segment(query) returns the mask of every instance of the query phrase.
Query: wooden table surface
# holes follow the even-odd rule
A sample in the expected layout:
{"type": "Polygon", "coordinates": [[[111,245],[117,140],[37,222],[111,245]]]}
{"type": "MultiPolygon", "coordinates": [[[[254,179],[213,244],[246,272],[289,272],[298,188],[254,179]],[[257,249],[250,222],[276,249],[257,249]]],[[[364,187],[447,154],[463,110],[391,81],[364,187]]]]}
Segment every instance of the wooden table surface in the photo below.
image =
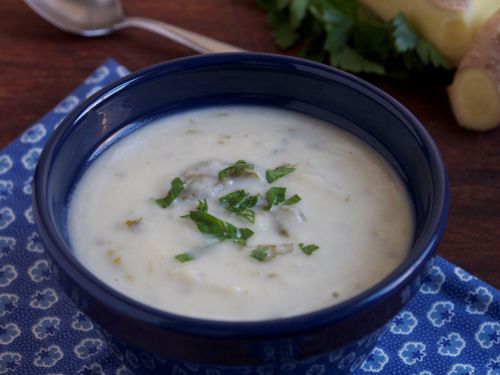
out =
{"type": "MultiPolygon", "coordinates": [[[[163,61],[192,54],[192,51],[153,34],[139,30],[125,30],[108,37],[89,39],[71,35],[58,30],[38,17],[21,0],[0,0],[0,147],[5,146],[48,111],[106,58],[112,57],[133,71],[163,61]]],[[[391,94],[410,109],[421,121],[433,136],[441,151],[449,173],[452,201],[447,228],[439,249],[439,254],[495,286],[500,288],[500,129],[484,134],[469,132],[458,128],[449,109],[446,93],[446,80],[433,77],[419,82],[398,83],[372,78],[367,78],[391,94]]],[[[126,12],[134,16],[152,17],[172,23],[253,51],[278,52],[271,39],[264,15],[255,5],[255,0],[147,0],[137,1],[123,1],[126,12]]]]}

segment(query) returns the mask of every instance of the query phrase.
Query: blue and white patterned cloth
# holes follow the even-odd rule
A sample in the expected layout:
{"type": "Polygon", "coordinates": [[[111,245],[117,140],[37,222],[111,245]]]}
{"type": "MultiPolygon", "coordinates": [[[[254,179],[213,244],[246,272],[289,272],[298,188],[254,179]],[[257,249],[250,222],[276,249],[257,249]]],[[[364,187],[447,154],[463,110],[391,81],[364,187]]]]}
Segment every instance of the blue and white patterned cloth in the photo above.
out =
{"type": "MultiPolygon", "coordinates": [[[[75,307],[52,278],[33,220],[31,204],[31,185],[34,168],[43,146],[51,132],[76,105],[105,85],[127,74],[127,69],[111,60],[102,65],[77,89],[37,123],[24,132],[20,137],[0,152],[0,374],[17,375],[47,374],[54,375],[125,375],[134,373],[111,350],[86,316],[75,307]]],[[[368,356],[356,374],[379,373],[390,375],[500,375],[500,292],[461,269],[438,257],[420,292],[393,321],[373,352],[368,356]]],[[[305,375],[328,375],[322,365],[312,365],[305,375]]],[[[186,375],[188,371],[179,366],[171,375],[186,375]]],[[[346,356],[343,361],[356,361],[346,356]]]]}

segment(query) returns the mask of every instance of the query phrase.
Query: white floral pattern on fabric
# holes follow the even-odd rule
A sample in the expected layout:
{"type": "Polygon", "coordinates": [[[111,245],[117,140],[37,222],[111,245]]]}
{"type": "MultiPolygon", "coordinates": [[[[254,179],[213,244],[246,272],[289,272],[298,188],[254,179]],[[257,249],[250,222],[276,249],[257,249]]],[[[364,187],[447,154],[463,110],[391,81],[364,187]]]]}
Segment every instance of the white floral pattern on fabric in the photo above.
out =
{"type": "Polygon", "coordinates": [[[13,374],[19,369],[21,360],[22,360],[22,355],[17,352],[13,352],[7,351],[0,354],[0,374],[4,374],[11,373],[13,374]]]}
{"type": "Polygon", "coordinates": [[[14,266],[10,264],[6,264],[6,265],[0,267],[0,287],[6,287],[10,285],[18,276],[18,272],[14,266]]]}
{"type": "Polygon", "coordinates": [[[42,340],[48,338],[46,337],[52,336],[58,333],[61,321],[60,318],[53,316],[48,316],[43,318],[42,318],[33,326],[31,330],[35,338],[42,340]]]}
{"type": "MultiPolygon", "coordinates": [[[[33,173],[41,151],[50,134],[71,110],[88,96],[113,81],[128,74],[126,68],[110,60],[99,68],[77,89],[0,153],[0,375],[34,374],[119,375],[133,375],[141,369],[172,375],[220,375],[224,372],[215,366],[208,367],[187,363],[174,363],[157,355],[118,349],[117,343],[108,343],[87,316],[76,308],[56,282],[33,222],[31,203],[33,173]]],[[[318,359],[283,364],[279,367],[266,366],[256,369],[240,367],[234,371],[234,375],[331,375],[340,371],[354,371],[354,375],[379,373],[386,375],[467,375],[475,374],[500,375],[500,292],[458,267],[440,258],[436,258],[418,293],[392,321],[385,332],[377,331],[354,344],[355,349],[376,346],[371,353],[357,354],[352,347],[341,348],[318,359]]],[[[401,298],[408,300],[419,285],[407,287],[401,298]]],[[[270,346],[267,354],[274,357],[276,349],[270,346]]]]}
{"type": "Polygon", "coordinates": [[[475,289],[474,291],[470,291],[467,296],[465,301],[467,306],[466,307],[466,311],[471,314],[485,314],[488,310],[489,306],[493,300],[493,296],[491,292],[487,288],[480,286],[475,289]]]}
{"type": "Polygon", "coordinates": [[[28,273],[32,281],[37,283],[45,280],[49,280],[51,276],[51,273],[49,269],[48,261],[46,260],[38,260],[28,269],[28,273]]]}
{"type": "Polygon", "coordinates": [[[13,162],[10,156],[5,154],[0,154],[0,175],[6,174],[12,167],[13,166],[13,162]]]}
{"type": "Polygon", "coordinates": [[[434,327],[441,327],[447,323],[451,322],[455,314],[454,312],[455,305],[450,301],[438,301],[432,305],[430,309],[427,313],[427,317],[434,327]]]}
{"type": "Polygon", "coordinates": [[[500,321],[493,321],[491,322],[486,322],[482,324],[477,332],[476,331],[475,338],[476,340],[483,349],[489,349],[495,346],[500,350],[500,334],[500,321]]]}
{"type": "Polygon", "coordinates": [[[35,354],[35,358],[33,364],[37,367],[53,367],[58,361],[62,359],[64,355],[60,347],[56,345],[52,345],[40,348],[35,354]]]}
{"type": "Polygon", "coordinates": [[[425,278],[421,287],[420,292],[426,294],[436,294],[440,291],[442,286],[446,279],[446,278],[440,267],[436,266],[433,266],[425,278]]]}
{"type": "Polygon", "coordinates": [[[15,237],[8,237],[0,236],[0,258],[8,256],[10,253],[14,251],[17,241],[15,237]]]}
{"type": "MultiPolygon", "coordinates": [[[[104,81],[106,77],[108,77],[110,73],[110,68],[106,66],[102,66],[98,68],[85,80],[86,85],[87,84],[91,84],[96,85],[94,84],[100,83],[104,81]]],[[[118,69],[118,67],[115,68],[118,69]]]]}
{"type": "Polygon", "coordinates": [[[47,131],[45,127],[42,123],[37,123],[28,129],[22,134],[20,138],[20,142],[25,143],[37,143],[43,138],[44,138],[47,133],[47,131]]]}
{"type": "Polygon", "coordinates": [[[380,347],[376,347],[367,357],[361,366],[361,370],[365,372],[379,373],[383,371],[386,364],[388,363],[389,359],[388,355],[380,347]]]}
{"type": "Polygon", "coordinates": [[[21,158],[22,165],[23,165],[25,169],[31,171],[35,169],[40,155],[42,150],[42,149],[37,147],[35,148],[29,149],[21,158]]]}
{"type": "Polygon", "coordinates": [[[442,355],[447,356],[455,357],[459,356],[466,345],[466,343],[459,333],[453,332],[445,336],[441,337],[437,342],[438,346],[438,353],[442,355]]]}
{"type": "Polygon", "coordinates": [[[0,201],[2,200],[6,200],[10,197],[11,197],[13,193],[14,185],[13,181],[7,180],[0,180],[0,201]]]}
{"type": "Polygon", "coordinates": [[[21,335],[21,331],[17,325],[17,324],[11,322],[4,325],[0,324],[0,345],[7,345],[13,342],[17,337],[21,335]]]}
{"type": "Polygon", "coordinates": [[[418,323],[418,321],[412,313],[408,311],[404,311],[396,316],[393,320],[390,326],[390,332],[394,334],[408,335],[411,334],[418,323]]]}
{"type": "Polygon", "coordinates": [[[59,114],[68,114],[72,110],[78,105],[80,101],[78,97],[74,95],[70,95],[58,104],[54,110],[54,113],[59,114]]]}
{"type": "Polygon", "coordinates": [[[32,308],[45,310],[49,309],[58,302],[59,298],[58,294],[56,293],[54,289],[50,288],[45,288],[47,289],[37,291],[31,296],[30,305],[32,308]]]}
{"type": "Polygon", "coordinates": [[[26,250],[30,252],[39,253],[43,253],[44,251],[43,247],[40,241],[38,233],[34,232],[32,232],[27,238],[26,250]]]}
{"type": "Polygon", "coordinates": [[[458,267],[454,267],[453,273],[462,281],[467,282],[471,280],[475,279],[475,277],[471,275],[464,270],[458,267]]]}
{"type": "Polygon", "coordinates": [[[15,221],[16,217],[12,208],[8,207],[3,207],[1,208],[0,209],[0,230],[6,229],[7,228],[15,221]]]}

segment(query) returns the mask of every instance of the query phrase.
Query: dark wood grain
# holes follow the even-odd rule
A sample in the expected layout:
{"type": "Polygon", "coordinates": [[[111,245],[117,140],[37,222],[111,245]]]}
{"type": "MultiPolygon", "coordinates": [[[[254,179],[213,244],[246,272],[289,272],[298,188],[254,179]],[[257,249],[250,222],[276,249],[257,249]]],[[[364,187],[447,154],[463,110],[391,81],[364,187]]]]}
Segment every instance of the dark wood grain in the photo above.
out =
{"type": "MultiPolygon", "coordinates": [[[[169,59],[190,55],[191,51],[155,35],[139,30],[125,30],[112,36],[95,39],[86,39],[61,32],[41,19],[19,0],[1,0],[0,8],[0,147],[4,146],[44,114],[108,57],[112,57],[130,69],[134,70],[169,59]]],[[[413,82],[397,83],[377,79],[372,82],[387,91],[405,105],[421,120],[438,144],[448,169],[452,198],[448,225],[439,250],[439,254],[497,287],[500,287],[500,129],[482,135],[458,128],[449,109],[446,94],[446,79],[430,78],[413,82]]],[[[132,15],[158,18],[253,51],[277,52],[270,38],[264,16],[251,0],[190,0],[176,1],[154,0],[124,1],[125,10],[132,15]]]]}

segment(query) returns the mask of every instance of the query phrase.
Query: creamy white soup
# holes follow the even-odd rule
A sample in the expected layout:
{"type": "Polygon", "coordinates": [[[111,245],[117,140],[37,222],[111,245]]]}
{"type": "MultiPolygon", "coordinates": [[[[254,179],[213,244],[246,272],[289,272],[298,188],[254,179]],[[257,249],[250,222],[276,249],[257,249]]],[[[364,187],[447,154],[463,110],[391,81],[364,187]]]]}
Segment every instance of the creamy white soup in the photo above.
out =
{"type": "Polygon", "coordinates": [[[401,263],[410,248],[413,234],[413,213],[409,198],[401,181],[385,160],[358,138],[326,122],[295,112],[263,107],[232,106],[195,110],[161,118],[123,138],[96,159],[77,185],[69,206],[69,233],[75,255],[96,276],[120,292],[145,304],[170,312],[187,316],[221,320],[258,320],[293,316],[337,304],[364,291],[383,279],[401,263]]]}

